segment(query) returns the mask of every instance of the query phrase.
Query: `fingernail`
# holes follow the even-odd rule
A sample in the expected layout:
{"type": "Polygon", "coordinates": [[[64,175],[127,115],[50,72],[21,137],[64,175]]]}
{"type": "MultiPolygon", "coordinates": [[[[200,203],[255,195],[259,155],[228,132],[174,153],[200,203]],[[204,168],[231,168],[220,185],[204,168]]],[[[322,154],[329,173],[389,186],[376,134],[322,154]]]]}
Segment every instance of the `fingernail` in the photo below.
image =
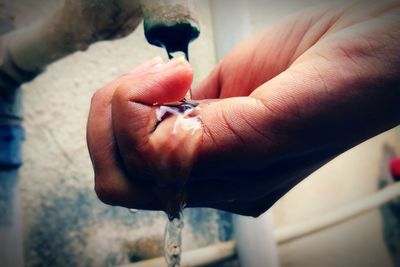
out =
{"type": "Polygon", "coordinates": [[[155,57],[150,60],[152,63],[156,65],[161,64],[164,62],[162,58],[158,56],[159,57],[155,57]]]}
{"type": "Polygon", "coordinates": [[[187,62],[184,57],[180,57],[182,56],[175,58],[174,58],[167,63],[168,67],[177,67],[183,65],[187,62]]]}
{"type": "Polygon", "coordinates": [[[150,59],[138,66],[129,71],[128,71],[124,74],[129,74],[129,75],[133,74],[137,74],[142,73],[145,71],[147,72],[153,68],[161,67],[163,64],[163,59],[160,57],[157,57],[150,59]]]}
{"type": "Polygon", "coordinates": [[[178,57],[166,62],[165,62],[161,60],[161,62],[159,62],[152,66],[151,71],[152,72],[158,72],[162,70],[172,69],[181,67],[182,66],[186,66],[187,64],[185,57],[178,57]]]}
{"type": "Polygon", "coordinates": [[[154,61],[154,65],[151,68],[153,72],[160,70],[165,64],[165,63],[161,57],[157,57],[151,60],[154,61]]]}
{"type": "Polygon", "coordinates": [[[174,59],[175,61],[175,66],[178,66],[176,67],[180,66],[185,65],[187,62],[185,57],[184,56],[180,56],[174,59]]]}

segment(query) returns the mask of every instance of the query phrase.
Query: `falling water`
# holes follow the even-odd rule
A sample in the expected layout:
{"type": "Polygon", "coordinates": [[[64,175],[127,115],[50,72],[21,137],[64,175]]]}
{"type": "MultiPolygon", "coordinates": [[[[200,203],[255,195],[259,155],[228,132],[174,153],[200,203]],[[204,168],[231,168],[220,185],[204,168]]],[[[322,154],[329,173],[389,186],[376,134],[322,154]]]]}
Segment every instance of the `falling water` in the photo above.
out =
{"type": "Polygon", "coordinates": [[[164,237],[164,252],[165,258],[169,267],[178,267],[180,266],[182,247],[181,249],[182,241],[182,230],[184,225],[182,211],[179,216],[175,218],[168,218],[165,230],[164,237]]]}
{"type": "MultiPolygon", "coordinates": [[[[182,230],[184,225],[182,212],[186,204],[185,182],[184,182],[176,187],[163,188],[163,190],[168,190],[173,197],[167,200],[166,207],[166,211],[168,219],[165,230],[164,239],[164,251],[166,260],[169,267],[179,267],[181,258],[182,230]]],[[[176,119],[172,134],[176,134],[179,131],[184,131],[192,135],[201,127],[200,117],[196,113],[200,108],[195,104],[184,102],[180,102],[179,104],[170,106],[161,106],[157,109],[156,116],[158,121],[162,121],[167,115],[175,115],[176,119]]],[[[176,179],[179,181],[186,181],[188,177],[178,177],[183,179],[176,179]]]]}
{"type": "MultiPolygon", "coordinates": [[[[198,27],[199,26],[187,19],[192,17],[183,6],[185,16],[181,17],[182,7],[178,6],[163,6],[162,8],[150,5],[143,5],[150,10],[143,9],[145,14],[152,14],[153,16],[145,16],[144,25],[145,34],[147,41],[151,44],[164,48],[166,50],[169,60],[175,57],[179,54],[183,53],[187,61],[189,61],[189,55],[188,51],[189,43],[198,37],[200,32],[198,27]],[[157,24],[149,18],[153,18],[154,14],[165,14],[166,10],[168,15],[177,13],[179,20],[174,21],[174,23],[164,23],[161,19],[157,24]],[[168,10],[164,9],[171,8],[168,10]]],[[[164,242],[164,247],[165,257],[169,267],[180,267],[182,231],[184,225],[182,211],[186,204],[185,191],[185,185],[180,183],[178,190],[169,188],[165,188],[161,190],[168,190],[173,193],[173,197],[167,201],[166,211],[168,218],[165,231],[164,242]]],[[[177,117],[172,135],[180,131],[187,131],[192,134],[201,127],[200,117],[191,112],[198,109],[197,104],[188,102],[191,97],[191,88],[188,94],[182,101],[172,105],[168,105],[160,106],[157,111],[157,119],[160,123],[166,116],[173,115],[177,117]]],[[[181,178],[176,181],[187,181],[186,177],[176,177],[181,178]]]]}

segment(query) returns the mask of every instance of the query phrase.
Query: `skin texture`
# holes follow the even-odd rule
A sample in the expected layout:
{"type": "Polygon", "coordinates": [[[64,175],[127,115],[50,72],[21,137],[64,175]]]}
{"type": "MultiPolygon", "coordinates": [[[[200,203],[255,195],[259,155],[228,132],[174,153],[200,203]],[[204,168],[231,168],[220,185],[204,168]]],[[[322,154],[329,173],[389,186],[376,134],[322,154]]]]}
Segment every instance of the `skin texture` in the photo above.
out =
{"type": "Polygon", "coordinates": [[[182,59],[163,64],[160,59],[154,59],[121,76],[98,91],[93,98],[88,124],[88,145],[94,167],[97,194],[102,201],[109,204],[142,209],[166,209],[165,200],[174,196],[169,189],[160,194],[160,181],[169,185],[186,183],[186,199],[188,207],[211,207],[245,215],[258,216],[305,177],[338,155],[369,138],[394,127],[400,123],[399,101],[400,97],[400,1],[362,1],[330,6],[321,6],[299,12],[265,31],[242,43],[217,65],[210,75],[194,91],[194,99],[202,103],[200,113],[203,126],[194,138],[178,137],[185,149],[167,145],[172,141],[171,131],[175,118],[170,117],[156,126],[153,103],[166,103],[180,100],[191,85],[193,72],[190,65],[182,59]],[[174,162],[174,157],[187,159],[180,165],[188,175],[176,175],[178,167],[170,165],[166,173],[167,181],[155,170],[162,160],[156,154],[174,151],[166,156],[170,162],[174,162]]]}

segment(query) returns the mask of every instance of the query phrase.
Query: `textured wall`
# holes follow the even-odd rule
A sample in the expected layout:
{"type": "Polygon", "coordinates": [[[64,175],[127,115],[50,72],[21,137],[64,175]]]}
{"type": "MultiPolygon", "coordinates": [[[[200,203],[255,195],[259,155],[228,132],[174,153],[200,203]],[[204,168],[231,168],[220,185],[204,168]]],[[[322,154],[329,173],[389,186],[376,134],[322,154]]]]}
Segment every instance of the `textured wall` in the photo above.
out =
{"type": "MultiPolygon", "coordinates": [[[[165,51],[151,46],[145,42],[142,24],[136,31],[124,39],[111,42],[104,42],[93,45],[86,51],[73,54],[48,67],[45,73],[23,88],[23,93],[27,139],[24,146],[24,158],[25,164],[21,172],[21,191],[23,210],[25,260],[27,266],[112,266],[162,254],[161,246],[166,218],[162,212],[142,212],[132,214],[125,209],[107,206],[99,202],[94,192],[93,174],[86,146],[85,131],[87,116],[91,97],[95,90],[124,72],[153,57],[161,55],[166,58],[165,51]]],[[[185,225],[183,236],[183,250],[204,246],[231,238],[230,219],[229,215],[211,210],[196,210],[185,211],[185,225]]],[[[191,56],[195,70],[195,83],[206,75],[215,63],[215,58],[208,1],[202,1],[199,5],[202,32],[200,38],[191,47],[191,56]]],[[[50,11],[55,4],[50,1],[41,1],[45,7],[48,2],[50,11]]],[[[38,14],[46,13],[43,7],[38,9],[38,14]]],[[[24,13],[23,7],[17,6],[18,11],[24,13]]],[[[19,20],[20,26],[25,23],[19,20]]]]}
{"type": "MultiPolygon", "coordinates": [[[[96,44],[84,53],[76,53],[50,66],[46,72],[33,82],[24,86],[25,124],[27,135],[24,150],[25,165],[22,170],[21,188],[24,219],[25,252],[27,266],[107,266],[160,254],[161,238],[165,221],[163,214],[155,212],[140,212],[133,215],[123,209],[109,207],[100,203],[93,192],[93,178],[85,142],[85,125],[90,98],[94,91],[108,81],[127,70],[156,55],[165,56],[163,51],[145,43],[141,26],[136,32],[121,40],[96,44]]],[[[378,179],[385,174],[385,146],[400,155],[400,136],[398,128],[373,139],[339,157],[299,185],[273,207],[276,227],[289,225],[310,217],[317,216],[361,198],[377,190],[378,179]]],[[[279,246],[282,266],[376,266],[390,266],[389,256],[383,244],[381,219],[377,210],[322,232],[279,246]]],[[[231,228],[229,215],[208,210],[191,210],[186,213],[186,227],[184,231],[184,250],[231,238],[231,228]],[[206,238],[204,232],[210,233],[206,238]]],[[[321,2],[321,0],[295,0],[287,1],[253,0],[250,6],[251,21],[255,32],[261,29],[285,15],[305,6],[321,2]]],[[[196,82],[205,76],[215,62],[212,31],[207,1],[197,1],[201,3],[202,35],[192,46],[192,57],[196,73],[196,82]]],[[[21,26],[31,23],[35,18],[47,16],[50,10],[57,7],[62,0],[13,1],[16,14],[16,26],[21,26]]]]}
{"type": "MultiPolygon", "coordinates": [[[[273,208],[274,219],[276,227],[289,225],[321,215],[350,204],[377,191],[380,179],[389,179],[388,166],[388,151],[400,155],[400,129],[395,129],[372,139],[347,152],[323,167],[297,186],[277,203],[273,208]]],[[[393,266],[383,239],[383,229],[382,220],[379,210],[375,210],[327,229],[280,246],[279,249],[282,266],[339,266],[361,266],[365,267],[384,266],[393,266]]]]}

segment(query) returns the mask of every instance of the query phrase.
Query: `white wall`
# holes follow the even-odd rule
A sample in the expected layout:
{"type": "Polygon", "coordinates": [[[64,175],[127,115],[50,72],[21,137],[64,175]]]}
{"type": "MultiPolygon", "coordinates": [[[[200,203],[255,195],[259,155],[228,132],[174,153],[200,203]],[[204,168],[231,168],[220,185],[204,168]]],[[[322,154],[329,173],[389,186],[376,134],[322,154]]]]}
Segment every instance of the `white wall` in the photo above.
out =
{"type": "MultiPolygon", "coordinates": [[[[85,141],[85,127],[90,98],[95,90],[125,71],[156,55],[164,56],[164,51],[150,46],[145,42],[141,26],[137,31],[124,39],[112,42],[105,42],[94,45],[87,52],[74,54],[50,66],[46,72],[33,82],[24,86],[25,125],[27,132],[27,139],[24,146],[24,156],[25,164],[22,170],[21,186],[22,190],[25,238],[32,239],[32,228],[36,234],[46,233],[44,228],[59,227],[62,232],[65,225],[55,226],[43,224],[43,229],[38,229],[45,215],[41,214],[43,209],[53,210],[52,215],[60,214],[58,222],[63,220],[67,222],[71,212],[57,211],[57,205],[50,196],[57,193],[57,199],[67,200],[71,192],[93,192],[93,179],[85,141]]],[[[387,144],[400,154],[400,135],[398,130],[386,133],[365,143],[341,156],[314,174],[290,192],[272,208],[276,227],[288,225],[324,213],[361,198],[377,190],[377,180],[382,172],[381,163],[384,157],[383,145],[387,144]]],[[[382,241],[382,226],[379,213],[376,211],[322,232],[279,246],[280,260],[283,267],[322,266],[390,266],[389,258],[382,241]]],[[[89,226],[82,232],[68,230],[70,242],[76,244],[81,238],[94,242],[96,246],[77,244],[77,248],[82,249],[82,254],[90,255],[100,262],[104,260],[104,251],[116,251],[124,247],[124,237],[129,236],[128,241],[140,239],[143,235],[147,236],[156,235],[162,232],[161,226],[155,224],[151,226],[141,225],[142,233],[136,235],[134,227],[139,227],[132,222],[133,227],[128,224],[101,224],[94,227],[89,226]]],[[[308,5],[320,3],[322,0],[293,0],[289,1],[267,0],[254,0],[249,7],[252,31],[257,31],[270,24],[285,15],[308,5]]],[[[195,84],[207,74],[215,63],[215,56],[211,23],[208,1],[201,1],[202,36],[194,43],[191,50],[196,76],[195,84]]],[[[18,25],[28,24],[32,18],[33,2],[20,0],[22,4],[16,7],[18,13],[27,15],[18,17],[18,25]]],[[[196,240],[201,246],[205,241],[192,239],[188,229],[186,234],[187,240],[186,244],[196,240]]],[[[30,260],[35,264],[38,256],[28,249],[30,260]]],[[[48,9],[39,9],[38,15],[44,16],[48,13],[48,9]]],[[[103,210],[94,209],[91,214],[95,217],[99,215],[103,210]]],[[[53,7],[57,1],[39,1],[53,7]]],[[[40,239],[34,239],[35,244],[26,247],[46,245],[40,243],[40,239]]],[[[56,242],[49,245],[60,245],[56,242]]]]}
{"type": "MultiPolygon", "coordinates": [[[[32,82],[23,86],[24,121],[27,137],[23,147],[24,157],[24,165],[21,171],[21,192],[23,211],[25,262],[26,266],[107,266],[127,263],[130,256],[142,258],[158,256],[162,254],[161,248],[166,216],[161,212],[131,214],[125,209],[113,208],[100,203],[93,190],[94,185],[92,168],[86,146],[85,130],[90,100],[95,91],[118,76],[151,58],[161,56],[166,59],[166,52],[159,48],[151,46],[145,40],[141,24],[137,30],[125,38],[110,42],[103,42],[92,45],[87,51],[73,54],[49,66],[45,72],[32,82]]],[[[220,214],[210,210],[196,211],[188,211],[183,238],[183,246],[185,250],[208,245],[220,241],[221,236],[218,222],[220,214]]],[[[215,64],[215,59],[211,17],[208,1],[202,1],[199,5],[201,36],[190,47],[191,57],[195,72],[195,84],[204,78],[215,64]]],[[[32,23],[35,19],[49,15],[62,1],[41,0],[37,7],[30,1],[21,0],[14,3],[19,27],[32,23]]]]}

